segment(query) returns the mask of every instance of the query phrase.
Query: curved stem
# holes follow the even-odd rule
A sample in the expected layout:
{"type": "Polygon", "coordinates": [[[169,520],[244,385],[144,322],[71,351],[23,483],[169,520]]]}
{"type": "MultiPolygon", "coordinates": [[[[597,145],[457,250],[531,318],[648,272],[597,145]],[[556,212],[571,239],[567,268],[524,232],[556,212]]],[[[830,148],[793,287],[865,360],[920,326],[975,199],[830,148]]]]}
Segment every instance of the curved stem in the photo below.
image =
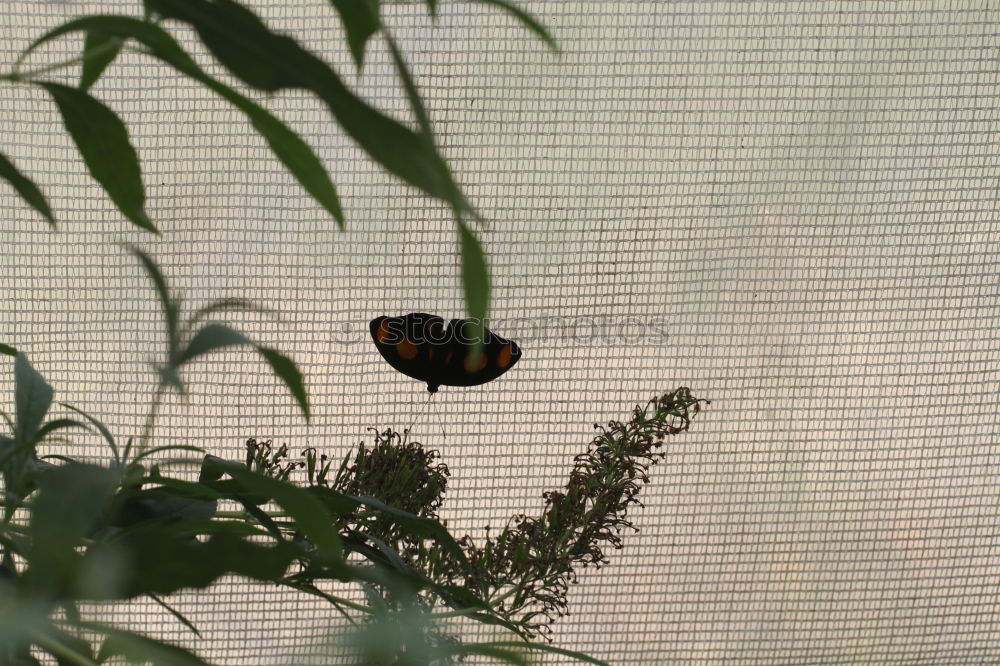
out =
{"type": "MultiPolygon", "coordinates": [[[[140,439],[137,456],[142,456],[148,448],[164,393],[167,387],[165,383],[161,381],[158,385],[152,401],[149,413],[140,439]]],[[[124,465],[128,461],[123,461],[124,465]]]]}

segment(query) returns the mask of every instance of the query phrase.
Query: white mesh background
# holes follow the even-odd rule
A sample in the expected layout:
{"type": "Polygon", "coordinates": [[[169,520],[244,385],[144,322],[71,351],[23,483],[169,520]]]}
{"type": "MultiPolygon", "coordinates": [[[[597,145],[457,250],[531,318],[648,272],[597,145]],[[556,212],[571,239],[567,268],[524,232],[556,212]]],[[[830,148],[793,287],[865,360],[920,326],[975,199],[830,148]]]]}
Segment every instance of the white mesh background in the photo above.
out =
{"type": "MultiPolygon", "coordinates": [[[[444,2],[436,26],[421,2],[384,3],[383,14],[410,58],[447,158],[490,227],[481,234],[492,264],[495,330],[521,341],[526,355],[510,374],[481,388],[443,390],[413,430],[419,440],[441,450],[453,474],[443,515],[454,532],[476,534],[518,511],[538,512],[542,491],[560,486],[596,421],[626,417],[632,405],[683,384],[713,402],[653,472],[633,534],[605,570],[585,573],[570,594],[571,615],[555,625],[555,643],[619,664],[980,664],[1000,662],[997,407],[998,108],[1000,9],[995,2],[550,2],[525,3],[553,32],[564,52],[557,58],[509,17],[483,4],[444,2]],[[591,318],[664,317],[668,340],[657,344],[591,339],[591,318]]],[[[51,102],[30,87],[5,85],[0,96],[0,148],[44,188],[61,223],[55,234],[2,185],[0,340],[25,350],[64,400],[98,415],[121,436],[138,433],[153,382],[148,363],[164,343],[154,291],[120,243],[137,242],[152,253],[191,306],[226,296],[245,296],[280,309],[282,319],[234,314],[227,320],[296,358],[306,376],[315,416],[307,427],[287,393],[250,352],[217,353],[189,369],[190,400],[168,400],[158,430],[158,443],[197,442],[219,455],[240,458],[246,437],[263,437],[341,455],[373,426],[403,428],[425,404],[426,390],[386,366],[366,336],[368,319],[416,310],[462,316],[455,235],[447,209],[384,175],[343,135],[317,101],[304,93],[280,94],[266,103],[307,138],[333,173],[350,222],[344,234],[282,169],[240,114],[148,57],[124,53],[93,91],[125,118],[143,164],[151,214],[163,237],[134,231],[86,174],[51,102]]],[[[207,636],[200,641],[155,605],[129,604],[107,611],[111,620],[194,647],[207,660],[227,664],[293,664],[337,622],[325,604],[275,589],[232,582],[172,599],[207,636]]],[[[262,0],[254,5],[274,27],[301,37],[379,107],[409,117],[383,43],[373,42],[363,76],[355,76],[335,14],[325,0],[262,0]]],[[[5,0],[0,18],[0,50],[6,64],[44,30],[81,13],[136,13],[137,0],[51,3],[5,0]]],[[[78,55],[82,40],[65,39],[31,60],[42,64],[78,55]]],[[[212,73],[235,84],[183,31],[174,30],[212,73]]],[[[10,361],[3,361],[5,408],[12,402],[10,361]]],[[[82,438],[75,454],[98,455],[99,441],[82,438]]]]}

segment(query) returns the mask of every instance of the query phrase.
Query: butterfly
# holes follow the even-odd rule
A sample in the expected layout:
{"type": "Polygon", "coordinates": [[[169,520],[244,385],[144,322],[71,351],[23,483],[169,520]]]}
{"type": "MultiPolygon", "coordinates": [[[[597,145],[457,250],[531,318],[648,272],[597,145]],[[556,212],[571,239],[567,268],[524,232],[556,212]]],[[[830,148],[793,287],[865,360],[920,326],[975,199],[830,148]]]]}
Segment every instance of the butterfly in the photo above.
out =
{"type": "Polygon", "coordinates": [[[441,317],[423,313],[411,313],[401,317],[377,317],[370,322],[370,330],[374,343],[385,360],[396,370],[410,377],[427,383],[429,392],[436,393],[440,386],[476,386],[494,380],[515,365],[522,355],[517,344],[494,334],[484,326],[484,341],[481,355],[473,356],[475,328],[474,321],[467,319],[453,319],[446,325],[441,317]]]}

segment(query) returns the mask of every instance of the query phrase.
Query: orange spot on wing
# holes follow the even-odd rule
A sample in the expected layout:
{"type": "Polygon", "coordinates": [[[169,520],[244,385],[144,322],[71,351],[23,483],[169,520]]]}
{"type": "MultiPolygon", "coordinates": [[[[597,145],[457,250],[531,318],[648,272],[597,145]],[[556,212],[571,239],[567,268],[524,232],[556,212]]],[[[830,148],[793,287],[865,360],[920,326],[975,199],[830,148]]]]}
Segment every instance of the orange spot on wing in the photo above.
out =
{"type": "Polygon", "coordinates": [[[511,345],[507,344],[501,348],[496,359],[496,363],[499,367],[504,368],[510,364],[513,352],[511,345]]]}
{"type": "Polygon", "coordinates": [[[376,333],[376,337],[377,341],[381,344],[387,344],[390,339],[390,334],[388,322],[387,320],[383,320],[379,325],[376,333]]]}
{"type": "Polygon", "coordinates": [[[480,353],[477,359],[470,354],[464,358],[463,365],[467,373],[472,373],[477,372],[483,369],[487,363],[487,359],[485,353],[480,353]]]}
{"type": "Polygon", "coordinates": [[[444,364],[445,362],[446,366],[452,360],[454,353],[453,351],[449,351],[445,358],[444,364]]]}
{"type": "Polygon", "coordinates": [[[400,357],[406,360],[412,360],[418,355],[418,349],[416,345],[407,339],[404,339],[396,345],[396,350],[400,357]]]}

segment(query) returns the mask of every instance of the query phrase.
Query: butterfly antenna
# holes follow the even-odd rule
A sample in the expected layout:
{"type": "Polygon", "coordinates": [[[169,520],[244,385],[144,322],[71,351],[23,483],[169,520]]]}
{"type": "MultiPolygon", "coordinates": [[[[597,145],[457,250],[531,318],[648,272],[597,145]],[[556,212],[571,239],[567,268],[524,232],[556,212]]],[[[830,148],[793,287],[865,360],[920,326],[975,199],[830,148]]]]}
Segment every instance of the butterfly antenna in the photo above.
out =
{"type": "Polygon", "coordinates": [[[435,394],[429,392],[427,400],[415,416],[413,420],[409,426],[405,429],[404,433],[409,433],[413,426],[426,410],[430,404],[435,394]]]}

